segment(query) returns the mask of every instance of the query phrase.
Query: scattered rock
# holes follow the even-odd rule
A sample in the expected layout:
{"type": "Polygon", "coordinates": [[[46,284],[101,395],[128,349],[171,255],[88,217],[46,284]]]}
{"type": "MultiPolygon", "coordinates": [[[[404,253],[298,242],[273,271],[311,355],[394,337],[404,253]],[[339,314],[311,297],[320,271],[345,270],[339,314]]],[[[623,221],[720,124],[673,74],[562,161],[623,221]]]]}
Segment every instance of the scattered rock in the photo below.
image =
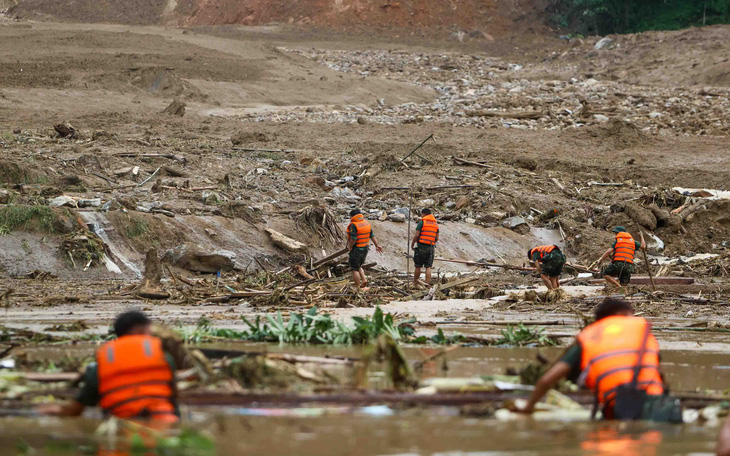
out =
{"type": "Polygon", "coordinates": [[[530,171],[534,171],[538,166],[538,162],[534,158],[523,156],[515,158],[513,164],[521,168],[526,169],[530,171]]]}
{"type": "Polygon", "coordinates": [[[63,195],[52,199],[48,201],[48,205],[52,207],[64,207],[62,206],[71,207],[78,207],[77,200],[72,197],[65,195],[63,195]]]}
{"type": "Polygon", "coordinates": [[[76,139],[78,135],[77,131],[70,123],[67,122],[54,125],[54,129],[57,133],[59,138],[76,139]]]}
{"type": "Polygon", "coordinates": [[[456,210],[460,210],[468,206],[471,202],[471,198],[467,196],[463,197],[462,197],[457,200],[454,207],[456,210]]]}
{"type": "Polygon", "coordinates": [[[10,201],[11,197],[11,193],[6,190],[0,190],[0,204],[8,204],[10,201]]]}
{"type": "Polygon", "coordinates": [[[400,223],[404,223],[406,221],[406,217],[404,214],[400,213],[393,213],[388,215],[388,220],[394,222],[400,223]]]}
{"type": "Polygon", "coordinates": [[[594,49],[597,50],[608,50],[613,49],[617,47],[617,43],[613,39],[608,37],[604,37],[595,44],[594,49]]]}
{"type": "Polygon", "coordinates": [[[235,146],[253,142],[269,142],[270,138],[264,133],[260,132],[253,132],[245,131],[241,130],[233,134],[230,139],[233,145],[235,146]]]}
{"type": "Polygon", "coordinates": [[[163,113],[174,116],[183,117],[185,113],[186,109],[186,104],[179,100],[175,99],[174,101],[169,104],[167,108],[163,112],[163,113]]]}
{"type": "Polygon", "coordinates": [[[508,228],[520,234],[526,234],[530,232],[530,228],[527,222],[523,217],[515,216],[504,220],[502,223],[503,227],[508,228]]]}
{"type": "Polygon", "coordinates": [[[77,205],[79,208],[90,207],[99,207],[103,204],[101,198],[93,198],[91,199],[78,199],[77,201],[77,205]]]}
{"type": "Polygon", "coordinates": [[[167,251],[163,257],[162,260],[171,264],[191,271],[203,273],[215,273],[219,271],[225,271],[232,270],[234,266],[235,253],[229,251],[221,250],[210,252],[205,251],[200,245],[193,243],[184,243],[173,249],[167,251]]]}

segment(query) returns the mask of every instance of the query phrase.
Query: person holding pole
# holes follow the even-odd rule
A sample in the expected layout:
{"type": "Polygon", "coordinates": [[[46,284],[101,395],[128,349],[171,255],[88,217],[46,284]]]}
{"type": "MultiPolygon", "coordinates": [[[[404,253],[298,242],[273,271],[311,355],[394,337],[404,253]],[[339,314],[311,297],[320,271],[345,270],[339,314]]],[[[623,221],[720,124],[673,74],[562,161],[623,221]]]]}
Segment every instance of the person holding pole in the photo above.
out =
{"type": "Polygon", "coordinates": [[[439,238],[439,225],[429,209],[425,208],[421,212],[422,218],[417,225],[416,230],[417,232],[413,239],[411,247],[414,251],[413,255],[415,268],[413,286],[418,286],[422,268],[425,268],[425,280],[426,284],[430,285],[433,264],[435,253],[435,245],[439,238]]]}

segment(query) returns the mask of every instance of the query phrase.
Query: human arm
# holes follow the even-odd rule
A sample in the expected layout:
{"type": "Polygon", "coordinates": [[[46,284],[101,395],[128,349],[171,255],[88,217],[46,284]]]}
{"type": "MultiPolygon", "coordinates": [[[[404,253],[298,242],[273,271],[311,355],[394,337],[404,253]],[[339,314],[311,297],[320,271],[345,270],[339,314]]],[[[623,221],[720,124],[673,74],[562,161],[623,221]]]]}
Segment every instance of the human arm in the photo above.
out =
{"type": "Polygon", "coordinates": [[[80,416],[86,407],[98,404],[100,397],[98,392],[97,363],[91,363],[87,367],[82,380],[82,387],[75,399],[63,404],[46,404],[39,406],[38,410],[41,414],[65,417],[71,417],[80,416]]]}
{"type": "Polygon", "coordinates": [[[416,233],[412,241],[411,245],[411,249],[415,249],[420,238],[422,227],[423,229],[423,220],[419,221],[415,229],[416,233]]]}
{"type": "Polygon", "coordinates": [[[80,416],[83,412],[86,406],[74,399],[64,404],[44,404],[39,406],[37,410],[40,414],[47,415],[65,417],[73,417],[80,416]]]}
{"type": "Polygon", "coordinates": [[[600,259],[599,259],[597,264],[599,265],[603,263],[606,259],[613,256],[614,252],[614,248],[612,247],[607,250],[604,253],[600,259]]]}
{"type": "Polygon", "coordinates": [[[540,378],[535,385],[535,387],[527,403],[524,407],[515,409],[518,412],[530,414],[534,412],[536,404],[562,379],[568,375],[572,369],[571,365],[561,360],[559,361],[544,374],[540,378]]]}
{"type": "Polygon", "coordinates": [[[351,224],[348,228],[347,241],[347,247],[348,251],[352,249],[354,246],[356,242],[357,236],[357,231],[355,226],[351,224]]]}
{"type": "Polygon", "coordinates": [[[730,416],[726,421],[719,434],[716,449],[716,456],[730,456],[730,416]]]}
{"type": "Polygon", "coordinates": [[[371,240],[376,247],[376,250],[377,252],[382,254],[383,253],[383,249],[379,244],[376,238],[372,235],[371,236],[371,240]]]}
{"type": "Polygon", "coordinates": [[[641,231],[640,234],[640,242],[637,242],[635,241],[637,245],[637,249],[646,250],[646,244],[643,231],[641,231]]]}

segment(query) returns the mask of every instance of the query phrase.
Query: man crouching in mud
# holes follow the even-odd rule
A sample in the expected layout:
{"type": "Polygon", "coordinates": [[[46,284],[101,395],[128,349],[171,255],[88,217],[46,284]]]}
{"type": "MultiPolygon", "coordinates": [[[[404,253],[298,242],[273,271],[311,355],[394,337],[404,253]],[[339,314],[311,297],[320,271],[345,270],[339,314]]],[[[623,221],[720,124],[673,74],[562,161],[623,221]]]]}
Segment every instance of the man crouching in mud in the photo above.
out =
{"type": "Polygon", "coordinates": [[[64,405],[47,405],[39,408],[41,413],[60,416],[80,416],[87,406],[100,406],[106,416],[111,415],[125,419],[140,419],[153,421],[159,423],[176,423],[180,417],[177,405],[177,390],[174,376],[175,366],[173,358],[162,350],[162,340],[151,335],[151,321],[140,311],[129,311],[119,315],[114,324],[114,332],[117,338],[101,346],[96,352],[95,361],[88,366],[83,378],[83,387],[75,399],[64,405]]]}
{"type": "Polygon", "coordinates": [[[350,212],[351,221],[347,229],[347,246],[349,250],[349,264],[351,268],[356,289],[366,289],[367,281],[364,271],[362,267],[367,257],[369,245],[371,240],[376,247],[377,252],[382,254],[383,250],[374,235],[370,223],[365,220],[360,210],[355,209],[350,212]]]}
{"type": "Polygon", "coordinates": [[[607,298],[594,309],[595,322],[586,327],[577,337],[575,344],[568,349],[561,359],[539,379],[530,398],[524,408],[514,407],[516,412],[533,413],[536,405],[561,379],[566,377],[577,384],[591,389],[595,396],[594,417],[600,405],[605,419],[629,420],[642,420],[681,423],[682,417],[679,401],[668,396],[659,369],[659,346],[651,331],[650,324],[643,318],[635,317],[633,307],[627,302],[619,299],[607,298]]]}

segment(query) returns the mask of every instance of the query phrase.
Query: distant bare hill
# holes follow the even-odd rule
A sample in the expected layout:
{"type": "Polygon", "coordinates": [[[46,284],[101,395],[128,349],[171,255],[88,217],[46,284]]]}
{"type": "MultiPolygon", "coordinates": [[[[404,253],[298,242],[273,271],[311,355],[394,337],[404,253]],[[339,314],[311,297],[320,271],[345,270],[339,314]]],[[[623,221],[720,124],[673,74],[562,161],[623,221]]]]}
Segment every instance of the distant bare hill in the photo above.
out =
{"type": "Polygon", "coordinates": [[[9,12],[20,18],[43,20],[58,20],[76,22],[100,22],[130,24],[168,24],[193,26],[230,24],[259,25],[274,23],[302,25],[344,30],[353,26],[361,30],[375,29],[404,29],[419,33],[425,33],[440,30],[450,32],[463,31],[462,39],[478,39],[491,40],[522,33],[539,34],[549,32],[544,25],[544,0],[499,1],[495,0],[300,0],[296,1],[248,0],[17,0],[18,4],[9,12]]]}

